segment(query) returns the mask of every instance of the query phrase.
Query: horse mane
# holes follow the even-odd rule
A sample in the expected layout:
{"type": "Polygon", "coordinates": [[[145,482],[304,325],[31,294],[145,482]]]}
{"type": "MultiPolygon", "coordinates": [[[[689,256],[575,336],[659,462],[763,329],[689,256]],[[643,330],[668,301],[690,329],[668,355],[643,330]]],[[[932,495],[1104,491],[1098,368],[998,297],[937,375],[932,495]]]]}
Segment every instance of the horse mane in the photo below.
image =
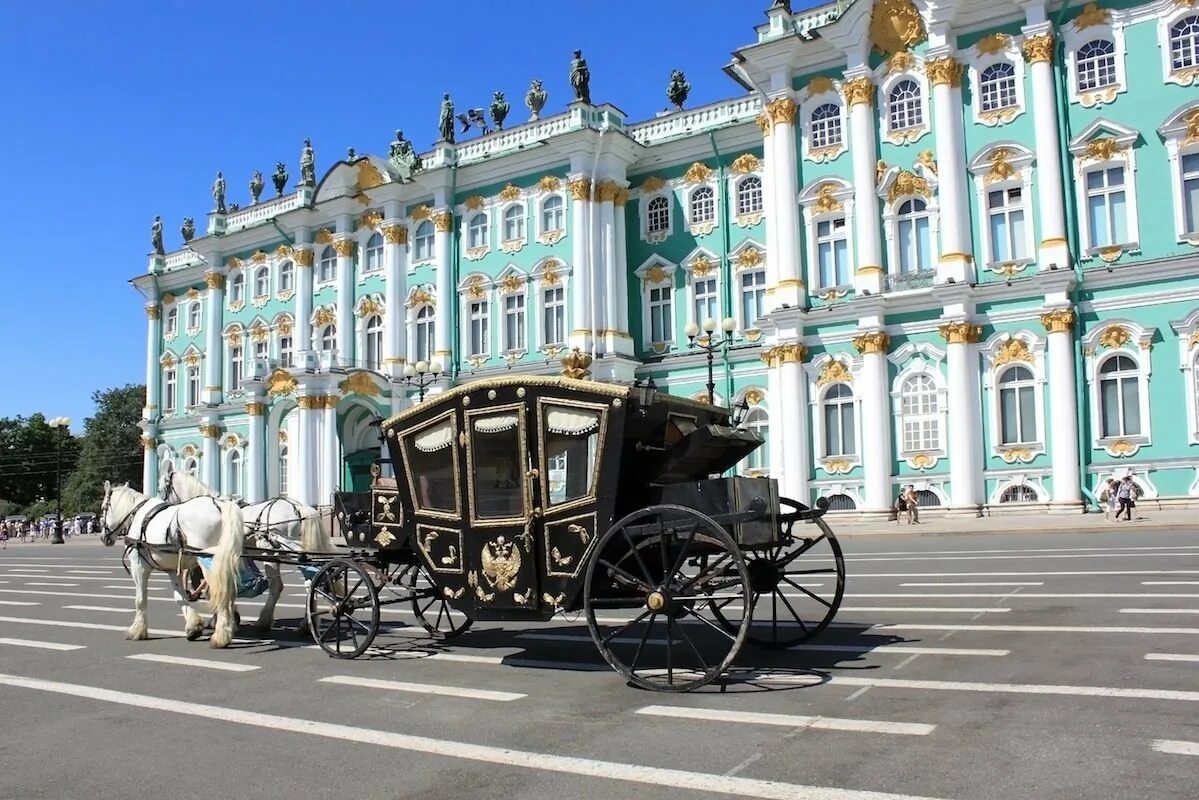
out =
{"type": "Polygon", "coordinates": [[[120,518],[126,516],[133,508],[139,502],[147,496],[129,487],[124,485],[112,487],[111,492],[110,513],[115,517],[120,518]]]}
{"type": "Polygon", "coordinates": [[[171,480],[179,482],[178,486],[178,490],[181,496],[187,499],[192,499],[197,497],[216,496],[216,493],[211,490],[208,486],[192,475],[186,472],[177,470],[172,473],[171,480]]]}

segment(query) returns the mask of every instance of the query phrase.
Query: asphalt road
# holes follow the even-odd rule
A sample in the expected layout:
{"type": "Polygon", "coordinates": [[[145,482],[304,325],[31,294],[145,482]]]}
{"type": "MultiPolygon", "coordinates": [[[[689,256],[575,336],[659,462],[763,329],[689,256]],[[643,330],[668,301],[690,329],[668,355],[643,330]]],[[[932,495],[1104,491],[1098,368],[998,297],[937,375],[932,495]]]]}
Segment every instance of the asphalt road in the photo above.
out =
{"type": "Polygon", "coordinates": [[[518,626],[480,624],[452,644],[436,645],[392,613],[374,651],[357,661],[334,661],[286,630],[302,614],[300,577],[290,573],[278,629],[264,642],[244,627],[233,647],[222,652],[181,638],[182,623],[161,577],[153,580],[150,642],[125,642],[132,596],[119,553],[92,540],[62,546],[11,544],[0,555],[0,798],[126,800],[131,797],[378,798],[684,798],[729,796],[829,800],[899,798],[1140,800],[1196,797],[1199,789],[1199,538],[1194,531],[1141,533],[1133,525],[1113,533],[855,537],[845,540],[849,587],[837,624],[806,649],[775,653],[745,647],[736,680],[682,696],[630,689],[599,657],[581,620],[518,626]]]}

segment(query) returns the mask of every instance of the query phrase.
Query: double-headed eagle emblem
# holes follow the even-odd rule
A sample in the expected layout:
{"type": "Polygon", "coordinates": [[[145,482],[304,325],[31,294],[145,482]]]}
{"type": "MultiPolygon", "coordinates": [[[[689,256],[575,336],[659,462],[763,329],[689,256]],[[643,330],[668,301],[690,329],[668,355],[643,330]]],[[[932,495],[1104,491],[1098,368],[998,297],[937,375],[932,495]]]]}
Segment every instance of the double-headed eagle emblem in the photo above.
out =
{"type": "Polygon", "coordinates": [[[483,546],[481,557],[483,575],[497,592],[506,592],[516,587],[516,578],[521,567],[522,561],[519,548],[512,542],[507,541],[502,535],[494,541],[487,543],[483,546]]]}

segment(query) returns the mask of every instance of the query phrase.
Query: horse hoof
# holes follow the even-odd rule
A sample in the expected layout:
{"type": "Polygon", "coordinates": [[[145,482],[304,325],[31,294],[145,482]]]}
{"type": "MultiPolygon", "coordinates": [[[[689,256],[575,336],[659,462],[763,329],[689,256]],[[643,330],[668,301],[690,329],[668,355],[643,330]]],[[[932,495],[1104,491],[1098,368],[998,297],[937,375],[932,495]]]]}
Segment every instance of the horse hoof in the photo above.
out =
{"type": "Polygon", "coordinates": [[[185,631],[187,641],[196,641],[203,635],[204,627],[200,627],[198,628],[192,629],[185,631]]]}
{"type": "Polygon", "coordinates": [[[139,641],[148,639],[148,632],[144,630],[134,630],[130,629],[127,633],[125,638],[130,641],[139,641]]]}

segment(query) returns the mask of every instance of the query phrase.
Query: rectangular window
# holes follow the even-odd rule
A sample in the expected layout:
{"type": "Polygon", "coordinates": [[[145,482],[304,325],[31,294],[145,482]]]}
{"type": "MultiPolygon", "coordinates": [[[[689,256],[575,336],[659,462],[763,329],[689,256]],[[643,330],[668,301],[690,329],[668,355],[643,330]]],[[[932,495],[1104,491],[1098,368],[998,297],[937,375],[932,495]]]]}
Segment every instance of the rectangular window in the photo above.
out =
{"type": "Polygon", "coordinates": [[[288,336],[284,336],[279,338],[279,348],[280,366],[284,368],[289,368],[293,366],[293,350],[292,337],[288,336]]]}
{"type": "Polygon", "coordinates": [[[717,282],[715,278],[695,280],[694,285],[695,298],[694,313],[694,320],[698,325],[709,319],[719,320],[719,311],[717,289],[717,282]]]}
{"type": "Polygon", "coordinates": [[[469,308],[470,330],[470,355],[475,356],[489,355],[488,318],[488,303],[484,301],[471,303],[469,308]]]}
{"type": "Polygon", "coordinates": [[[504,350],[509,351],[523,350],[525,346],[525,294],[508,295],[504,299],[504,317],[505,321],[504,336],[504,350]]]}
{"type": "Polygon", "coordinates": [[[187,407],[193,407],[199,404],[200,392],[200,376],[198,367],[189,367],[187,371],[187,407]]]}
{"type": "Polygon", "coordinates": [[[177,399],[177,384],[176,371],[172,369],[166,371],[165,375],[164,406],[164,411],[170,413],[175,411],[177,399]]]}
{"type": "Polygon", "coordinates": [[[543,294],[543,334],[545,346],[560,346],[565,344],[565,313],[564,290],[560,287],[545,290],[543,294]]]}
{"type": "Polygon", "coordinates": [[[268,358],[268,343],[264,340],[255,342],[253,346],[254,348],[254,357],[256,361],[264,360],[268,358]]]}
{"type": "Polygon", "coordinates": [[[673,338],[671,287],[653,287],[649,292],[650,341],[654,343],[670,342],[673,338]]]}
{"type": "Polygon", "coordinates": [[[1001,440],[1003,444],[1027,443],[1036,441],[1034,390],[1030,385],[1012,388],[1006,388],[1000,391],[1001,433],[1001,440]]]}
{"type": "Polygon", "coordinates": [[[847,226],[845,217],[839,217],[818,222],[816,227],[817,239],[817,251],[820,273],[821,288],[850,285],[851,281],[849,271],[847,226]]]}
{"type": "Polygon", "coordinates": [[[1182,173],[1184,232],[1191,234],[1199,234],[1199,153],[1193,153],[1182,157],[1181,162],[1182,173]]]}
{"type": "Polygon", "coordinates": [[[230,349],[230,362],[229,385],[230,390],[234,391],[240,388],[242,376],[243,356],[243,349],[240,347],[234,347],[230,349]]]}
{"type": "Polygon", "coordinates": [[[900,258],[900,271],[905,274],[918,272],[931,268],[930,254],[931,250],[929,220],[926,216],[900,220],[898,226],[899,252],[900,258]]]}
{"type": "Polygon", "coordinates": [[[1087,208],[1091,247],[1101,247],[1127,243],[1127,218],[1124,168],[1117,166],[1088,172],[1086,176],[1087,208]]]}
{"type": "Polygon", "coordinates": [[[749,330],[754,328],[759,317],[765,314],[766,275],[764,271],[759,270],[755,271],[742,273],[740,279],[741,284],[742,312],[742,330],[749,330]]]}
{"type": "Polygon", "coordinates": [[[988,191],[987,203],[991,252],[991,263],[998,263],[1021,260],[1028,258],[1024,211],[1021,187],[988,191]]]}

